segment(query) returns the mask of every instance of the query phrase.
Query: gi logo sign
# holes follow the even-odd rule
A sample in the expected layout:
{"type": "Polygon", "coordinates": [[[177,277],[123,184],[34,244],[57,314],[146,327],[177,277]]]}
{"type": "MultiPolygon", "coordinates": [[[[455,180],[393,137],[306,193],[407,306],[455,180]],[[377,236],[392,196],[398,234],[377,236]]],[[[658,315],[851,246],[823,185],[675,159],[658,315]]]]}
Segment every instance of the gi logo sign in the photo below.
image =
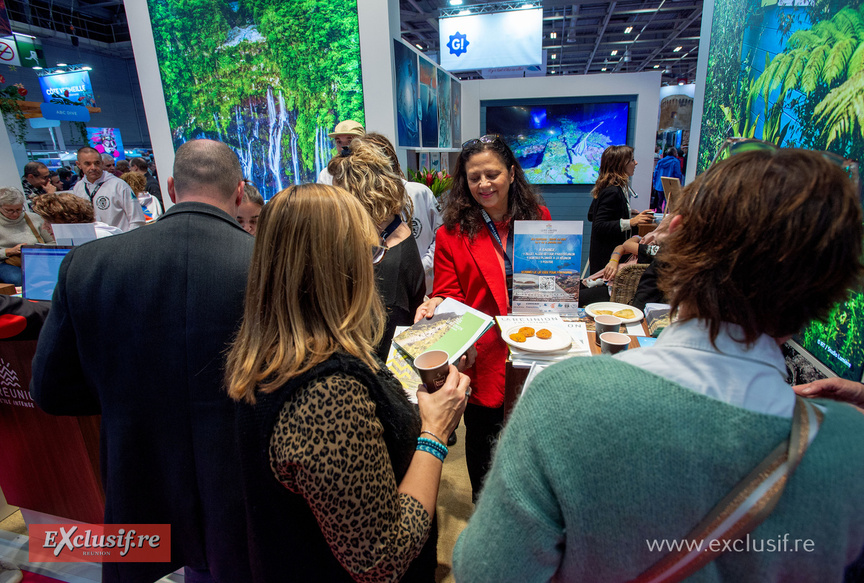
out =
{"type": "Polygon", "coordinates": [[[446,46],[449,48],[451,54],[457,57],[467,52],[467,48],[470,43],[467,39],[465,34],[457,32],[449,37],[449,41],[446,46]]]}

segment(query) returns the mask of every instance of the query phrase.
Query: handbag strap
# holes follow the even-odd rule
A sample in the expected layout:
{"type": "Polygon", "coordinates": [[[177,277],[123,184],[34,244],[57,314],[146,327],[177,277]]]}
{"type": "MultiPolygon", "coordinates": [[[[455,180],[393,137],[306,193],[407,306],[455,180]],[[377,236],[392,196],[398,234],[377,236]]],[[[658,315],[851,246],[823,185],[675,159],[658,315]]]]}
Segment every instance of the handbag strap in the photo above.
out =
{"type": "Polygon", "coordinates": [[[40,244],[44,244],[45,242],[29,217],[25,211],[24,217],[27,224],[37,240],[40,244]]]}
{"type": "Polygon", "coordinates": [[[725,497],[703,519],[686,537],[682,544],[629,583],[675,583],[691,575],[730,549],[732,543],[753,530],[767,518],[776,506],[791,475],[801,460],[806,449],[816,436],[824,414],[816,407],[797,395],[790,436],[780,444],[725,497]]]}

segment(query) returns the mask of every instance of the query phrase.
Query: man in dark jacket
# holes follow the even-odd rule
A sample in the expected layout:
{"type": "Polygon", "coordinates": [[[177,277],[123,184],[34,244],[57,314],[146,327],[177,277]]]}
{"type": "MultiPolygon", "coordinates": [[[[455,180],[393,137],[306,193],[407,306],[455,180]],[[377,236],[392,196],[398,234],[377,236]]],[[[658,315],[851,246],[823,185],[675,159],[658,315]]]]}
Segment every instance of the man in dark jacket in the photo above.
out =
{"type": "Polygon", "coordinates": [[[62,262],[50,312],[41,335],[33,364],[31,392],[36,403],[48,413],[59,415],[101,415],[101,470],[106,497],[105,520],[107,524],[171,524],[171,563],[103,563],[103,582],[149,583],[185,565],[187,581],[241,582],[251,580],[245,536],[245,519],[234,436],[234,405],[223,389],[223,355],[241,318],[247,273],[254,240],[234,219],[243,194],[243,176],[237,156],[224,144],[206,139],[184,143],[176,152],[173,178],[168,179],[169,196],[177,203],[153,225],[74,248],[62,262]]]}
{"type": "Polygon", "coordinates": [[[155,198],[159,201],[160,205],[164,208],[161,190],[158,181],[149,170],[147,161],[137,156],[130,161],[130,171],[144,175],[146,180],[146,190],[155,198]]]}

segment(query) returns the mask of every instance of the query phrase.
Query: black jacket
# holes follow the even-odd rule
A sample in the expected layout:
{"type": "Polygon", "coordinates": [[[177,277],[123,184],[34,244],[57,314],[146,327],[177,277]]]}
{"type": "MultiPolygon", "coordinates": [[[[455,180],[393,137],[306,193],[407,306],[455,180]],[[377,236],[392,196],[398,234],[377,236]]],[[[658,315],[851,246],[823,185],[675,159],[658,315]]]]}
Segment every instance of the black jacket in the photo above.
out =
{"type": "Polygon", "coordinates": [[[615,247],[621,244],[632,236],[632,230],[622,231],[620,227],[620,219],[630,219],[629,207],[626,195],[623,189],[617,186],[610,186],[601,191],[592,202],[588,212],[588,220],[592,222],[589,255],[590,268],[589,273],[594,273],[606,266],[615,247]]]}

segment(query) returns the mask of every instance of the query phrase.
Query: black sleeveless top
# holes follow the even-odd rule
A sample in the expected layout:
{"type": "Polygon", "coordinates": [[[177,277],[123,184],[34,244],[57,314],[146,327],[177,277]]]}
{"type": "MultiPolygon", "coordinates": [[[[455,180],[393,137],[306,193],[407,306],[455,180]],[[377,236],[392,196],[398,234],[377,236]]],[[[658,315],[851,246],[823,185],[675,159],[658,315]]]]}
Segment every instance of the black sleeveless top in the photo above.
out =
{"type": "MultiPolygon", "coordinates": [[[[256,405],[238,404],[237,435],[239,443],[247,518],[247,531],[251,565],[255,583],[297,581],[354,581],[334,557],[311,510],[303,497],[286,489],[273,474],[270,463],[270,441],[282,407],[292,392],[322,378],[338,373],[344,373],[354,377],[368,388],[384,431],[383,435],[398,485],[402,481],[413,457],[420,428],[420,420],[415,406],[409,402],[398,381],[382,366],[378,373],[372,371],[357,358],[344,354],[334,354],[331,358],[270,394],[258,394],[256,405]]],[[[437,560],[437,527],[433,519],[430,535],[419,555],[412,563],[402,580],[433,583],[437,560]]]]}

